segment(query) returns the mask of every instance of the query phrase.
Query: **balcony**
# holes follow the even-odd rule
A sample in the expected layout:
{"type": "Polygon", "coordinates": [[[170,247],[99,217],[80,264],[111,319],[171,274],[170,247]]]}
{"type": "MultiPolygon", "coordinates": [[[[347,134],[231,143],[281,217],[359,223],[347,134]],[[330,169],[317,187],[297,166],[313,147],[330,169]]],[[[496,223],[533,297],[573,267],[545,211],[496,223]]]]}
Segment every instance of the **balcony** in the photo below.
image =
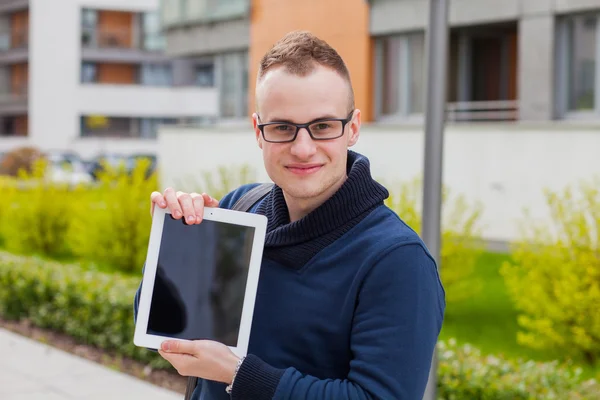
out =
{"type": "Polygon", "coordinates": [[[154,87],[131,85],[92,84],[81,84],[77,94],[79,113],[83,115],[92,115],[96,114],[109,115],[116,117],[125,116],[171,118],[201,116],[211,116],[218,115],[219,109],[218,88],[203,88],[183,87],[179,88],[165,87],[154,87]]]}
{"type": "Polygon", "coordinates": [[[162,3],[162,19],[164,26],[168,28],[189,24],[205,24],[245,18],[249,17],[250,9],[250,0],[199,0],[191,2],[183,2],[179,0],[164,0],[162,3]]]}
{"type": "Polygon", "coordinates": [[[446,108],[447,112],[447,118],[448,122],[483,121],[489,122],[494,121],[515,121],[519,119],[519,102],[516,100],[498,100],[496,101],[483,101],[461,102],[448,103],[446,108]]]}
{"type": "Polygon", "coordinates": [[[5,64],[20,63],[25,62],[28,58],[29,36],[29,29],[27,26],[26,28],[9,31],[0,32],[0,63],[5,64]]]}
{"type": "Polygon", "coordinates": [[[162,52],[165,46],[165,40],[163,36],[158,33],[150,32],[144,32],[140,29],[130,28],[126,28],[104,27],[100,26],[98,27],[82,27],[81,34],[82,56],[82,60],[92,62],[116,62],[133,63],[165,61],[166,57],[162,52]]]}
{"type": "Polygon", "coordinates": [[[22,85],[17,87],[13,87],[12,90],[6,89],[0,90],[0,116],[5,115],[10,115],[26,113],[28,108],[28,90],[27,85],[22,85]]]}

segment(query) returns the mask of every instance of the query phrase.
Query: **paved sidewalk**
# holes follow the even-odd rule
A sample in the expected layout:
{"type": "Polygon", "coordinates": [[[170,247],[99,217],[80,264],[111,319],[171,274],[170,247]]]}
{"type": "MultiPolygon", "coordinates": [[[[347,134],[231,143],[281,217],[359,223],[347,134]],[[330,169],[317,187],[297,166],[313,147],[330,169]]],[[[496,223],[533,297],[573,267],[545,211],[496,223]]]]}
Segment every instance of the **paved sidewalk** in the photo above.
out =
{"type": "Polygon", "coordinates": [[[90,361],[51,347],[0,328],[0,400],[28,400],[107,399],[182,400],[183,395],[153,385],[126,374],[120,373],[90,361]]]}

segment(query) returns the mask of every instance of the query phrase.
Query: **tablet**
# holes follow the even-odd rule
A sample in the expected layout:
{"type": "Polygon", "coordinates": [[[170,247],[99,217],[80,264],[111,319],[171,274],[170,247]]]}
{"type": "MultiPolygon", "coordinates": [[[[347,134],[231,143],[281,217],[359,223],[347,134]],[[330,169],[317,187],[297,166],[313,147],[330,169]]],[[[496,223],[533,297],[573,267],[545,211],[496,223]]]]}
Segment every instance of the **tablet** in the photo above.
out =
{"type": "Polygon", "coordinates": [[[134,339],[134,345],[151,349],[158,349],[163,341],[169,339],[195,340],[200,339],[214,340],[226,345],[239,357],[246,356],[247,352],[268,218],[261,215],[218,208],[205,208],[203,221],[199,224],[187,225],[182,218],[177,220],[172,217],[169,210],[156,207],[153,216],[146,262],[142,281],[134,339]]]}

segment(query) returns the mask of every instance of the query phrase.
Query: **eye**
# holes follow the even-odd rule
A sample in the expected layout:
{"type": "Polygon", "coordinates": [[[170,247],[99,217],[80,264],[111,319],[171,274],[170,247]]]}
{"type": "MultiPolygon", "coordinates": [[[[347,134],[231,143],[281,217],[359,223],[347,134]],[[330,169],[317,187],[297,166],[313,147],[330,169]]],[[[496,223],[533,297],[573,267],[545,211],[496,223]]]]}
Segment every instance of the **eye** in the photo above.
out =
{"type": "Polygon", "coordinates": [[[274,127],[276,130],[285,132],[286,131],[291,130],[291,126],[287,125],[275,125],[274,127]]]}
{"type": "Polygon", "coordinates": [[[315,129],[319,130],[323,130],[331,128],[331,125],[329,123],[321,122],[322,123],[318,123],[315,125],[315,129]]]}

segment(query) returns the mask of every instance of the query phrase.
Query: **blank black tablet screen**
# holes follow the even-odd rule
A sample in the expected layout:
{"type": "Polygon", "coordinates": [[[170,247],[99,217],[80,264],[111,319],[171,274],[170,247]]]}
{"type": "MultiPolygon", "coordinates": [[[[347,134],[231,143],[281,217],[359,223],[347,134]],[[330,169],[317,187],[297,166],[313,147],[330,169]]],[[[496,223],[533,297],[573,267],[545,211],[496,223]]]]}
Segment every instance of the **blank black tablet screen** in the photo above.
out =
{"type": "Polygon", "coordinates": [[[188,340],[203,339],[215,340],[230,346],[236,346],[243,305],[254,233],[254,228],[226,223],[204,220],[199,225],[185,225],[181,219],[175,220],[168,213],[165,218],[150,309],[147,334],[151,334],[188,340]]]}

